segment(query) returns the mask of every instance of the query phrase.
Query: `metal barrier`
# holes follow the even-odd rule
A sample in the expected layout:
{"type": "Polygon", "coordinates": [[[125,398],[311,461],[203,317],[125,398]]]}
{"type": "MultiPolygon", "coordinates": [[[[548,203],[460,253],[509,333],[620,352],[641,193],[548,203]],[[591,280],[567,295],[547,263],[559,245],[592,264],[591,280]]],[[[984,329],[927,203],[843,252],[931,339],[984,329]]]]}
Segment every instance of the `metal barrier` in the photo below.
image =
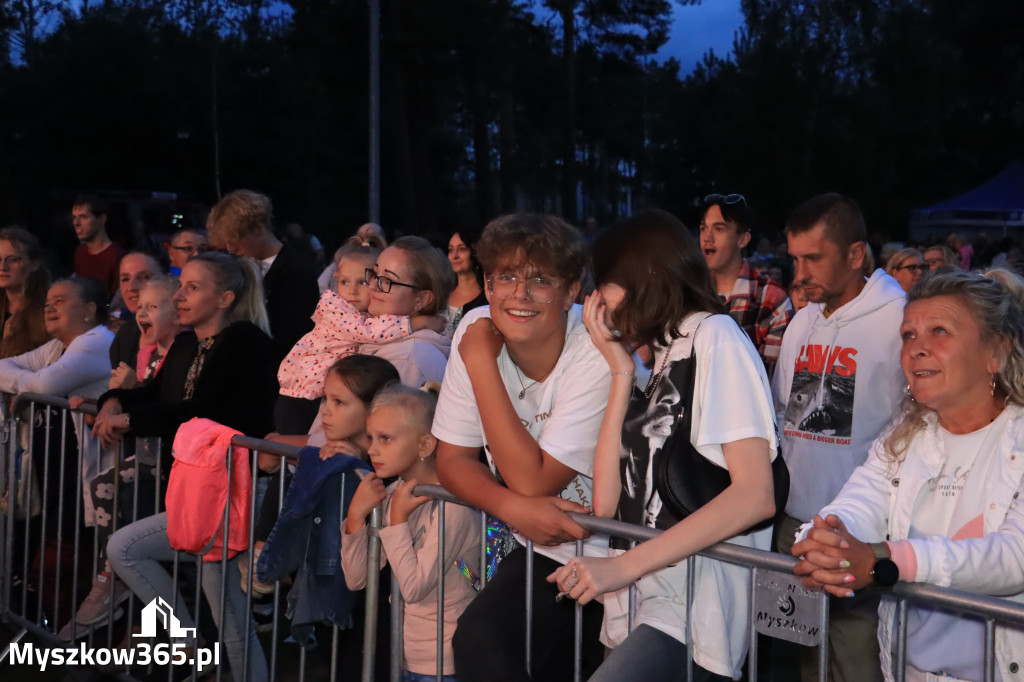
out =
{"type": "MultiPolygon", "coordinates": [[[[0,619],[21,629],[0,656],[1,664],[14,646],[29,633],[53,648],[66,645],[55,636],[63,620],[73,618],[79,602],[77,573],[88,550],[83,539],[83,490],[81,473],[88,451],[101,458],[84,428],[75,428],[71,414],[94,414],[96,409],[85,406],[73,411],[65,399],[29,394],[17,396],[9,414],[0,409],[0,443],[4,457],[0,469],[0,597],[0,619]],[[46,542],[53,544],[54,580],[46,585],[46,542]],[[36,547],[44,551],[37,568],[31,564],[36,547]],[[63,564],[66,545],[71,547],[70,567],[63,564]],[[73,473],[74,493],[67,489],[69,472],[73,473]],[[37,594],[30,592],[30,581],[36,584],[37,594]],[[70,604],[70,613],[62,613],[65,602],[70,604]],[[41,445],[42,458],[33,455],[41,445]],[[61,599],[70,592],[70,602],[61,599]]],[[[804,590],[792,572],[795,560],[788,556],[721,543],[699,553],[702,557],[750,568],[751,603],[747,668],[749,680],[757,680],[758,634],[806,644],[825,642],[828,630],[827,601],[822,594],[804,590]]],[[[900,584],[889,593],[899,601],[895,659],[897,680],[903,680],[906,664],[906,623],[909,604],[923,604],[975,616],[985,620],[984,680],[995,680],[995,623],[1024,626],[1024,604],[927,585],[900,584]]],[[[281,470],[298,456],[299,448],[238,435],[231,445],[247,449],[251,470],[248,551],[244,557],[248,567],[242,672],[234,671],[235,679],[252,679],[250,664],[257,653],[250,650],[252,629],[255,529],[259,485],[258,460],[261,453],[280,458],[281,470]]],[[[377,533],[383,522],[379,506],[368,521],[366,605],[360,671],[364,682],[375,679],[381,543],[377,533]]],[[[267,611],[271,621],[262,634],[269,647],[267,679],[305,679],[309,668],[306,649],[298,649],[297,664],[293,667],[280,646],[281,584],[276,582],[267,611]]],[[[445,558],[445,505],[466,504],[438,486],[419,485],[414,493],[439,499],[437,662],[437,679],[442,677],[444,630],[444,575],[452,563],[445,558]]],[[[581,514],[569,514],[589,531],[641,543],[661,531],[581,514]]],[[[389,680],[401,680],[403,656],[402,601],[396,580],[392,579],[389,680]]],[[[172,564],[172,582],[178,585],[183,563],[197,566],[191,612],[200,626],[204,562],[184,552],[176,552],[172,564]]],[[[239,580],[225,546],[220,563],[220,601],[210,605],[224,623],[228,583],[239,580]]],[[[337,680],[347,672],[341,666],[339,627],[331,626],[329,673],[315,671],[317,679],[337,680]]],[[[529,570],[524,592],[526,600],[526,669],[531,668],[532,584],[529,570]]],[[[581,679],[582,614],[577,604],[574,636],[574,679],[581,679]]],[[[130,515],[132,522],[150,515],[150,509],[140,509],[138,481],[141,460],[137,457],[130,515]]],[[[480,510],[481,583],[487,582],[487,515],[480,510]]],[[[162,457],[157,446],[154,514],[160,510],[162,457]]],[[[104,645],[113,647],[115,605],[111,599],[104,645]]],[[[692,608],[695,557],[688,561],[687,614],[692,608]]],[[[96,646],[101,633],[90,625],[85,637],[89,647],[96,646]]],[[[630,587],[628,628],[632,630],[636,585],[630,587]]],[[[114,475],[114,520],[118,515],[120,476],[114,475]]],[[[134,596],[126,604],[128,633],[133,628],[134,596]]],[[[826,679],[827,647],[820,646],[821,679],[826,679]]],[[[278,479],[278,511],[284,502],[284,476],[278,479]]],[[[92,569],[98,571],[98,542],[93,538],[92,569]]],[[[231,520],[227,505],[224,511],[224,537],[228,536],[231,520]]],[[[693,679],[692,651],[688,647],[687,678],[693,679]]],[[[117,463],[128,444],[123,440],[115,453],[117,463]]],[[[533,547],[527,545],[528,568],[532,565],[533,547]]],[[[171,596],[171,610],[177,608],[177,590],[171,596]]],[[[223,660],[217,662],[217,679],[221,677],[223,660]]],[[[227,453],[229,487],[232,457],[227,453]]],[[[172,678],[173,666],[167,665],[167,680],[172,678]]],[[[198,659],[191,664],[195,675],[198,659]]]]}
{"type": "MultiPolygon", "coordinates": [[[[828,601],[823,593],[805,590],[792,572],[797,560],[789,556],[719,542],[699,553],[701,557],[750,568],[751,617],[746,677],[752,682],[758,679],[758,634],[808,645],[827,644],[828,624],[828,601]],[[799,610],[813,614],[810,618],[796,619],[797,600],[803,601],[799,610]],[[772,607],[786,616],[785,621],[767,614],[772,607]]],[[[1024,626],[1024,604],[925,584],[900,583],[886,593],[898,600],[896,633],[895,674],[897,682],[903,682],[906,672],[906,629],[909,604],[926,605],[981,618],[985,620],[984,681],[995,681],[995,624],[1024,626]]],[[[449,503],[470,506],[440,486],[419,484],[413,494],[439,500],[437,680],[442,680],[444,625],[442,614],[444,600],[443,573],[451,567],[444,557],[444,508],[449,503]]],[[[583,514],[569,513],[570,517],[589,532],[640,542],[653,538],[663,531],[583,514]]],[[[402,642],[401,620],[393,614],[402,608],[397,584],[392,585],[391,682],[399,682],[401,678],[402,642]]],[[[528,568],[526,586],[526,648],[524,666],[531,671],[531,610],[532,574],[528,568]]],[[[582,619],[581,608],[577,604],[574,637],[574,681],[580,681],[582,619]]],[[[687,641],[693,641],[690,635],[691,612],[694,594],[695,556],[687,559],[689,583],[687,591],[687,641]]],[[[823,682],[828,678],[828,646],[819,646],[819,679],[823,682]]],[[[629,587],[628,630],[632,630],[636,596],[636,583],[629,587]]],[[[485,565],[486,513],[481,511],[481,565],[485,565]]],[[[693,647],[687,647],[687,680],[693,680],[693,647]]],[[[368,525],[379,531],[381,519],[378,509],[368,525]]],[[[380,549],[380,541],[371,529],[369,547],[380,549]]],[[[529,568],[533,552],[532,543],[527,543],[529,568]]],[[[582,542],[577,542],[577,555],[582,554],[582,542]]],[[[363,682],[371,680],[364,672],[363,682]]]]}
{"type": "MultiPolygon", "coordinates": [[[[94,537],[91,555],[84,535],[82,466],[89,464],[99,471],[103,455],[85,428],[74,428],[72,416],[96,415],[96,407],[85,405],[73,411],[66,399],[24,393],[15,398],[10,412],[0,411],[0,440],[3,456],[0,479],[0,620],[20,630],[0,654],[0,664],[28,634],[49,648],[77,646],[82,638],[88,648],[114,648],[115,612],[119,607],[110,598],[108,623],[81,629],[85,637],[74,636],[70,643],[56,637],[64,622],[73,619],[81,599],[78,574],[89,558],[89,578],[100,570],[98,541],[94,537]],[[54,578],[48,582],[45,573],[51,567],[54,578]],[[47,560],[47,546],[52,550],[52,559],[47,560]],[[67,489],[72,480],[75,491],[67,489]]],[[[251,680],[254,651],[249,651],[253,629],[269,631],[268,680],[307,678],[307,650],[299,648],[296,661],[281,655],[280,616],[284,613],[281,584],[276,583],[265,615],[271,620],[268,627],[255,626],[251,617],[245,618],[242,659],[244,672],[234,671],[234,680],[251,680]]],[[[300,448],[237,435],[231,446],[246,448],[251,468],[248,551],[242,561],[247,562],[246,614],[253,613],[254,554],[258,483],[258,461],[260,453],[279,457],[281,469],[296,461],[300,448]]],[[[226,541],[220,562],[202,562],[197,555],[176,551],[169,573],[176,588],[184,577],[183,565],[195,565],[193,598],[187,606],[201,631],[202,570],[220,570],[220,600],[208,606],[224,624],[228,584],[239,585],[242,576],[232,569],[237,556],[229,561],[226,541]]],[[[140,459],[135,459],[132,508],[120,528],[161,511],[164,464],[160,442],[156,443],[155,509],[139,509],[140,459]]],[[[115,466],[112,524],[117,520],[122,503],[121,476],[116,473],[129,439],[123,439],[111,457],[115,466]]],[[[342,674],[339,658],[340,628],[332,626],[328,680],[337,680],[342,674]]],[[[226,453],[229,489],[222,522],[224,538],[230,534],[231,452],[226,453]]],[[[367,630],[362,661],[372,669],[375,631],[367,630]]],[[[134,625],[136,596],[131,594],[126,603],[128,643],[134,625]]],[[[278,478],[278,511],[284,502],[284,476],[278,478]]],[[[178,588],[168,598],[171,611],[178,609],[178,588]]],[[[221,679],[225,656],[216,662],[217,680],[221,679]]],[[[198,673],[199,657],[192,657],[192,675],[198,673]]],[[[122,664],[98,665],[110,669],[126,669],[122,664]]],[[[167,665],[167,680],[172,679],[175,666],[167,665]]],[[[347,476],[342,473],[341,485],[344,492],[347,476]]],[[[114,580],[110,581],[110,597],[114,595],[114,580]]],[[[148,665],[146,675],[153,672],[154,664],[148,665]]],[[[315,678],[325,679],[319,669],[315,678]]]]}

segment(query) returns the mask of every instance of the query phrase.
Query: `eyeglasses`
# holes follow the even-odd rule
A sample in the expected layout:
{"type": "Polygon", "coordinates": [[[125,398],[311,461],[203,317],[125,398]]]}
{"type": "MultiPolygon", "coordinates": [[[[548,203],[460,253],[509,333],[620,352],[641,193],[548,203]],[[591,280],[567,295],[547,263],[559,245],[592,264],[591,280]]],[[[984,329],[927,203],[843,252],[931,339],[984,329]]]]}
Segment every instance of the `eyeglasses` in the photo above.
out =
{"type": "Polygon", "coordinates": [[[704,204],[714,204],[721,203],[727,205],[734,205],[740,203],[746,204],[746,200],[743,194],[725,194],[713,193],[704,197],[704,204]]]}
{"type": "Polygon", "coordinates": [[[23,256],[15,256],[13,255],[0,259],[0,265],[6,268],[20,265],[23,261],[23,256]]]}
{"type": "Polygon", "coordinates": [[[364,277],[367,283],[376,283],[377,289],[383,293],[390,293],[392,286],[396,285],[413,289],[424,289],[422,287],[395,281],[386,276],[378,275],[373,269],[367,268],[364,273],[364,277]]]}
{"type": "Polygon", "coordinates": [[[924,272],[928,270],[929,266],[923,263],[921,264],[912,264],[902,265],[895,268],[895,270],[907,270],[912,273],[917,272],[924,272]]]}
{"type": "Polygon", "coordinates": [[[509,299],[514,298],[521,283],[524,287],[528,299],[533,302],[543,304],[551,303],[554,299],[559,287],[554,281],[542,277],[530,278],[519,278],[513,275],[499,275],[488,278],[488,284],[492,295],[500,299],[509,299]]]}
{"type": "Polygon", "coordinates": [[[190,255],[195,255],[200,250],[195,246],[191,245],[181,246],[177,246],[169,243],[165,243],[165,247],[171,250],[181,251],[190,255]]]}

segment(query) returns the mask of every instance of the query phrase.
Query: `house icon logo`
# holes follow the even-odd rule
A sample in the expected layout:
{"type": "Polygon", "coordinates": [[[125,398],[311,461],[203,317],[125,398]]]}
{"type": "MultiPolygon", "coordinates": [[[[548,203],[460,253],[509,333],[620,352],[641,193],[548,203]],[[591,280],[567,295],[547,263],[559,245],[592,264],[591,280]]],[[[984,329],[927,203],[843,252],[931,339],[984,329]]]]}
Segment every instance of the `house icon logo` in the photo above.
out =
{"type": "Polygon", "coordinates": [[[133,635],[133,637],[156,637],[157,624],[161,624],[171,638],[195,638],[196,628],[182,628],[180,622],[167,602],[160,597],[156,597],[142,610],[141,623],[141,632],[133,635]]]}

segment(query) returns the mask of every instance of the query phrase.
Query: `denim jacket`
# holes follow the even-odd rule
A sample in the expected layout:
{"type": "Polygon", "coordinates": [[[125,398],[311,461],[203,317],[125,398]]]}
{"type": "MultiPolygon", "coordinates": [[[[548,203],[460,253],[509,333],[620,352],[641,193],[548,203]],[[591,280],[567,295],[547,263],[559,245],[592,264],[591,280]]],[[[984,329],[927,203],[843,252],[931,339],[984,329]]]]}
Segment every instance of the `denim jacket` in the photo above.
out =
{"type": "Polygon", "coordinates": [[[261,582],[273,582],[296,572],[294,583],[288,595],[286,616],[292,621],[292,634],[304,648],[316,647],[314,625],[329,620],[343,629],[349,626],[354,594],[347,589],[341,568],[340,555],[341,538],[340,525],[359,480],[355,473],[357,469],[370,469],[360,458],[340,454],[322,461],[317,447],[306,447],[301,450],[291,485],[285,495],[280,515],[264,546],[257,563],[257,576],[261,582]],[[347,473],[343,490],[342,475],[347,473]]]}

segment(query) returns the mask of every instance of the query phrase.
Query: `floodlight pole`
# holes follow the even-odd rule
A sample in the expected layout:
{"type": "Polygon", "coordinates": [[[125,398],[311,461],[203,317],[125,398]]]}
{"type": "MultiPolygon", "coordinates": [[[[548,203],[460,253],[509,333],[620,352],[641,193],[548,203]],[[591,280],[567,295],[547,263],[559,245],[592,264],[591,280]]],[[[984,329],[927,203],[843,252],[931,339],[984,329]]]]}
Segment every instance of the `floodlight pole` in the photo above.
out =
{"type": "Polygon", "coordinates": [[[380,59],[380,0],[369,0],[369,196],[368,221],[380,224],[380,59]]]}

